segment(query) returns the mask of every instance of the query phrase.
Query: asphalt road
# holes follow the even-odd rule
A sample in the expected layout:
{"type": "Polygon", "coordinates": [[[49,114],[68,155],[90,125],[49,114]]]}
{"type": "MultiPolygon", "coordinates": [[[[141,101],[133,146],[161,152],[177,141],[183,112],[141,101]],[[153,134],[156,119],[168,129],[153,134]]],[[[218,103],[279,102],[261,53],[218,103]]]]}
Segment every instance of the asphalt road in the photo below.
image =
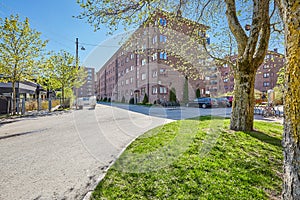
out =
{"type": "Polygon", "coordinates": [[[11,200],[18,199],[82,199],[86,193],[94,188],[99,178],[122,151],[132,140],[146,131],[160,125],[170,122],[172,120],[155,117],[117,108],[101,105],[97,105],[95,110],[84,109],[62,114],[54,114],[50,116],[36,117],[30,117],[19,119],[2,121],[0,125],[0,199],[7,199],[11,200]]]}

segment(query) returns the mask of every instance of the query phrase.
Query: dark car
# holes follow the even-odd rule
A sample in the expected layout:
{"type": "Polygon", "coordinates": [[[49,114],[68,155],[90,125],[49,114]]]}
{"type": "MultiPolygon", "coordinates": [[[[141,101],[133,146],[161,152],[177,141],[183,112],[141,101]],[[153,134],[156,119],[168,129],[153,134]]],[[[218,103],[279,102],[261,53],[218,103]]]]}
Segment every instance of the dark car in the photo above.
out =
{"type": "Polygon", "coordinates": [[[198,98],[194,99],[193,104],[198,104],[199,108],[215,107],[218,107],[218,104],[216,99],[214,98],[206,97],[202,97],[204,98],[198,98]]]}
{"type": "Polygon", "coordinates": [[[218,102],[218,106],[221,107],[231,107],[231,105],[228,99],[224,97],[218,97],[220,98],[216,98],[217,102],[218,102]]]}

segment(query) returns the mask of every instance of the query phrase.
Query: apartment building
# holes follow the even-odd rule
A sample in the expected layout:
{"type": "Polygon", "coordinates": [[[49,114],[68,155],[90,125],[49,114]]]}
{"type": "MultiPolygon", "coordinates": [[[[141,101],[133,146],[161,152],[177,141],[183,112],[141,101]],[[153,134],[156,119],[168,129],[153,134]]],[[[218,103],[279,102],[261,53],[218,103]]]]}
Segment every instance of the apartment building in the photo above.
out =
{"type": "Polygon", "coordinates": [[[181,102],[195,99],[195,90],[200,89],[202,95],[206,95],[205,78],[205,72],[208,66],[205,61],[208,60],[208,56],[202,47],[201,43],[209,41],[206,34],[207,26],[197,23],[177,15],[159,11],[147,19],[129,38],[102,67],[97,73],[97,91],[98,99],[102,99],[106,98],[112,101],[123,101],[128,102],[131,98],[136,103],[142,102],[146,93],[150,103],[154,103],[158,101],[168,101],[171,90],[175,91],[177,100],[181,102]]]}
{"type": "MultiPolygon", "coordinates": [[[[277,52],[277,48],[273,51],[268,51],[265,57],[264,61],[258,69],[256,75],[255,85],[255,89],[259,90],[260,92],[265,93],[270,89],[273,89],[276,85],[277,84],[278,72],[284,65],[285,60],[284,55],[277,52]]],[[[225,92],[229,92],[233,91],[234,87],[234,78],[229,66],[227,64],[223,64],[225,65],[218,67],[218,69],[221,79],[221,83],[218,84],[220,88],[219,87],[220,91],[221,89],[225,92]]],[[[237,57],[236,56],[232,56],[232,60],[233,60],[237,57]]]]}
{"type": "Polygon", "coordinates": [[[85,83],[79,88],[78,89],[78,97],[90,97],[95,95],[95,68],[89,67],[84,67],[84,68],[87,73],[87,75],[85,83]]]}

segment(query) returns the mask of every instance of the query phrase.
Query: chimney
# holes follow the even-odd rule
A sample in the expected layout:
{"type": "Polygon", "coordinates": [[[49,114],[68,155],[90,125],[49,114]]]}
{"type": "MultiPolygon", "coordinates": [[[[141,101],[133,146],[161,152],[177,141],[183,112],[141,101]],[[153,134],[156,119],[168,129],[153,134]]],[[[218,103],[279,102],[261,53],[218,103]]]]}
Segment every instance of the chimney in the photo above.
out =
{"type": "Polygon", "coordinates": [[[278,48],[274,48],[274,52],[278,53],[278,48]]]}

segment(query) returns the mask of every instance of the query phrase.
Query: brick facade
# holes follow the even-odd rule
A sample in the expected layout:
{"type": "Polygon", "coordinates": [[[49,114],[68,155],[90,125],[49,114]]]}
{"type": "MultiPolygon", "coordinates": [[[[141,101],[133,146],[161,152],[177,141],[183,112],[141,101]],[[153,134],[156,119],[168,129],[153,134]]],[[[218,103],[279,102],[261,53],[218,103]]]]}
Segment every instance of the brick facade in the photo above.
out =
{"type": "Polygon", "coordinates": [[[90,97],[95,95],[95,68],[88,67],[84,67],[84,68],[87,73],[87,75],[85,83],[79,88],[78,89],[78,97],[90,97]]]}
{"type": "MultiPolygon", "coordinates": [[[[255,79],[255,89],[256,89],[263,93],[266,93],[269,89],[273,89],[276,85],[277,84],[278,72],[284,65],[285,60],[283,55],[279,53],[275,50],[276,51],[268,51],[266,55],[265,59],[262,65],[258,68],[255,79]]],[[[234,88],[234,78],[229,66],[226,64],[218,68],[218,69],[222,77],[220,86],[224,88],[224,92],[232,92],[234,88]]],[[[233,56],[232,60],[234,60],[236,56],[233,56]]]]}
{"type": "Polygon", "coordinates": [[[195,97],[195,89],[199,88],[203,97],[206,93],[205,80],[201,72],[206,67],[199,62],[199,58],[205,60],[209,58],[204,52],[199,50],[201,42],[206,42],[205,32],[208,27],[188,20],[181,17],[171,17],[165,13],[158,13],[147,20],[119,49],[104,65],[97,73],[97,89],[98,99],[109,98],[113,101],[123,101],[127,102],[133,98],[135,103],[142,102],[145,94],[148,95],[150,104],[159,101],[168,101],[171,88],[176,90],[177,101],[183,102],[184,98],[184,94],[188,93],[188,99],[192,101],[195,97]],[[184,83],[188,80],[188,86],[184,83]]]}

